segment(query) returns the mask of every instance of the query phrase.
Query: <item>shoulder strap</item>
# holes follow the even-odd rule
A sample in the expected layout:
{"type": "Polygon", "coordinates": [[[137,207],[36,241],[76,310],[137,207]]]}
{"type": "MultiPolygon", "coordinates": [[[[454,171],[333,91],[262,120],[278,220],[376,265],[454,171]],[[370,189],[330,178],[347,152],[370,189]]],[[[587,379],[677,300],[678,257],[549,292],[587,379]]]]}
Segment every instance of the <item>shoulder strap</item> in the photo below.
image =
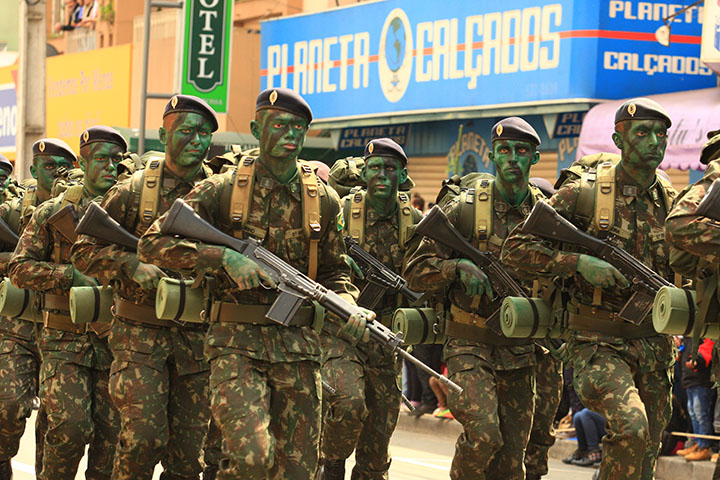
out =
{"type": "Polygon", "coordinates": [[[597,178],[597,169],[590,169],[583,172],[580,179],[580,189],[575,209],[575,216],[581,219],[584,225],[588,225],[595,213],[595,189],[597,178]]]}
{"type": "Polygon", "coordinates": [[[365,215],[365,196],[366,192],[360,188],[353,188],[350,193],[349,197],[350,201],[350,210],[347,225],[347,230],[352,238],[361,246],[364,246],[365,215]]]}
{"type": "Polygon", "coordinates": [[[81,202],[83,194],[83,184],[76,184],[68,187],[65,191],[62,196],[62,200],[59,205],[58,210],[69,204],[77,205],[81,202]]]}
{"type": "Polygon", "coordinates": [[[615,204],[615,166],[609,162],[604,162],[598,166],[597,175],[597,184],[595,188],[595,221],[596,225],[600,231],[609,231],[614,224],[615,204]]]}
{"type": "Polygon", "coordinates": [[[250,205],[254,180],[255,164],[255,158],[250,156],[243,156],[238,163],[234,178],[230,201],[229,218],[233,233],[236,238],[243,238],[243,227],[247,221],[250,205]]]}
{"type": "Polygon", "coordinates": [[[311,165],[304,161],[298,161],[298,166],[299,174],[302,184],[303,196],[302,194],[303,225],[306,235],[310,242],[309,251],[309,256],[308,277],[314,280],[317,276],[319,243],[321,235],[320,210],[320,204],[318,180],[311,165]]]}
{"type": "Polygon", "coordinates": [[[479,179],[476,183],[474,189],[475,197],[474,216],[473,214],[474,235],[478,242],[478,248],[482,251],[486,251],[488,247],[488,243],[493,231],[493,203],[492,199],[493,181],[489,179],[479,179]]]}
{"type": "Polygon", "coordinates": [[[160,193],[160,184],[162,180],[162,175],[164,163],[163,159],[153,158],[148,163],[144,170],[142,188],[139,199],[139,205],[138,218],[143,225],[142,231],[146,230],[155,219],[157,215],[160,193]]]}
{"type": "Polygon", "coordinates": [[[412,207],[410,200],[410,196],[405,192],[398,192],[397,198],[398,200],[398,225],[399,229],[398,238],[399,244],[401,248],[405,248],[407,237],[408,228],[414,224],[413,220],[412,207]]]}
{"type": "Polygon", "coordinates": [[[663,197],[665,204],[666,211],[668,215],[673,204],[674,200],[677,195],[677,191],[673,187],[671,182],[667,180],[663,175],[655,174],[660,183],[662,187],[661,192],[662,190],[663,197]]]}
{"type": "Polygon", "coordinates": [[[14,197],[10,202],[10,209],[8,215],[7,223],[13,231],[19,234],[22,206],[23,197],[14,197]]]}

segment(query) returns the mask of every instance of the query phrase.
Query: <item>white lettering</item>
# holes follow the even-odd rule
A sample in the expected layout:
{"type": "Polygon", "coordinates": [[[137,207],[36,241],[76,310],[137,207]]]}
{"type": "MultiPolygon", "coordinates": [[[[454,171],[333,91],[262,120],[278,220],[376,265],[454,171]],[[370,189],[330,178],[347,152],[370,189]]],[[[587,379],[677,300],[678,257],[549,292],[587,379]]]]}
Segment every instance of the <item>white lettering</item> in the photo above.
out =
{"type": "Polygon", "coordinates": [[[314,39],[309,41],[308,54],[308,83],[307,92],[310,94],[314,93],[315,87],[315,80],[317,77],[317,89],[318,93],[322,93],[322,43],[323,43],[321,39],[314,39]]]}
{"type": "Polygon", "coordinates": [[[305,95],[307,92],[307,83],[308,79],[307,66],[307,50],[308,46],[306,41],[300,41],[295,43],[294,48],[294,65],[293,86],[293,90],[305,95]]]}
{"type": "Polygon", "coordinates": [[[214,44],[214,40],[215,36],[210,34],[199,34],[200,42],[200,48],[198,54],[201,55],[214,55],[215,51],[214,44]]]}
{"type": "Polygon", "coordinates": [[[200,4],[205,8],[215,8],[218,4],[220,0],[200,0],[200,4]]]}
{"type": "Polygon", "coordinates": [[[483,20],[482,15],[469,16],[466,20],[465,53],[464,68],[465,66],[465,76],[470,79],[467,85],[468,89],[475,89],[477,86],[477,77],[482,74],[482,54],[480,53],[474,56],[474,34],[482,35],[483,20]]]}
{"type": "Polygon", "coordinates": [[[549,48],[540,46],[540,69],[553,69],[559,67],[560,57],[559,53],[560,47],[560,34],[557,32],[550,32],[550,18],[554,15],[554,26],[560,26],[562,22],[562,6],[559,4],[553,4],[545,7],[542,12],[542,27],[541,40],[543,43],[548,42],[552,42],[552,57],[549,56],[549,48]]]}
{"type": "Polygon", "coordinates": [[[198,59],[199,65],[199,69],[198,78],[208,79],[212,78],[214,74],[214,70],[210,71],[211,72],[206,72],[206,65],[208,58],[206,57],[199,57],[198,59]]]}
{"type": "Polygon", "coordinates": [[[337,88],[335,84],[330,82],[330,72],[334,62],[331,59],[331,47],[337,43],[337,37],[330,37],[325,40],[323,46],[323,62],[322,89],[326,92],[334,92],[337,88]]]}
{"type": "Polygon", "coordinates": [[[357,89],[360,88],[361,81],[362,79],[362,87],[367,89],[369,82],[369,62],[370,36],[368,32],[357,33],[355,37],[354,48],[353,83],[353,88],[357,89]]]}
{"type": "Polygon", "coordinates": [[[341,91],[347,90],[347,77],[348,55],[348,45],[352,40],[354,35],[347,34],[339,37],[340,49],[341,53],[340,60],[340,83],[339,87],[341,91]]]}
{"type": "Polygon", "coordinates": [[[540,42],[538,41],[539,27],[541,16],[541,7],[532,7],[523,10],[521,32],[523,40],[520,53],[520,71],[533,71],[538,69],[539,61],[539,52],[540,42]]]}
{"type": "Polygon", "coordinates": [[[198,13],[200,17],[204,17],[204,25],[201,31],[213,31],[211,23],[212,18],[217,18],[218,14],[217,11],[209,10],[202,10],[198,13]]]}
{"type": "Polygon", "coordinates": [[[502,73],[513,73],[518,71],[519,67],[519,57],[520,49],[517,41],[511,46],[511,37],[514,37],[522,45],[524,38],[520,27],[521,21],[521,14],[520,10],[513,10],[504,12],[502,26],[502,44],[501,69],[502,73]]]}
{"type": "Polygon", "coordinates": [[[422,22],[417,25],[416,70],[416,82],[426,82],[432,80],[432,59],[430,59],[428,67],[426,69],[425,54],[425,38],[429,40],[432,38],[433,28],[432,22],[422,22]]]}
{"type": "Polygon", "coordinates": [[[432,78],[435,82],[440,79],[440,72],[441,66],[443,71],[443,79],[447,79],[449,72],[449,34],[450,24],[449,20],[437,20],[433,26],[433,43],[432,66],[432,78]],[[442,56],[442,64],[440,58],[442,56]]]}

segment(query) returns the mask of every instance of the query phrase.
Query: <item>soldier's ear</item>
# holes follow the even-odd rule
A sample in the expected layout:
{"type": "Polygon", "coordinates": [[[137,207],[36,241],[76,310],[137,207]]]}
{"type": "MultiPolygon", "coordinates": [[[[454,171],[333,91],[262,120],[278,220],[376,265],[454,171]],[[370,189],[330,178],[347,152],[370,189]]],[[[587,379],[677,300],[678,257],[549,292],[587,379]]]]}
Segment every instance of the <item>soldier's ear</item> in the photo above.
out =
{"type": "Polygon", "coordinates": [[[366,183],[367,181],[366,175],[367,163],[365,163],[360,173],[361,179],[362,181],[366,183]]]}
{"type": "Polygon", "coordinates": [[[540,153],[537,151],[535,151],[533,155],[533,159],[532,160],[531,165],[534,165],[538,163],[540,158],[540,153]]]}
{"type": "Polygon", "coordinates": [[[159,139],[160,141],[163,145],[167,145],[167,131],[165,127],[163,126],[164,127],[160,127],[158,131],[159,135],[159,139]]]}
{"type": "Polygon", "coordinates": [[[614,144],[615,144],[618,149],[623,150],[623,142],[622,137],[619,132],[614,132],[612,135],[612,139],[614,144]]]}
{"type": "Polygon", "coordinates": [[[401,185],[407,180],[408,176],[408,172],[407,168],[401,166],[401,169],[399,170],[398,177],[398,185],[401,185]]]}
{"type": "Polygon", "coordinates": [[[492,150],[488,152],[488,158],[490,162],[494,164],[494,154],[492,150]]]}
{"type": "Polygon", "coordinates": [[[250,123],[250,127],[252,135],[256,138],[256,139],[261,140],[261,130],[260,125],[256,120],[252,120],[250,123]]]}
{"type": "Polygon", "coordinates": [[[31,175],[34,179],[37,179],[37,170],[35,165],[34,163],[36,162],[33,162],[29,167],[31,175]]]}
{"type": "Polygon", "coordinates": [[[87,163],[85,158],[83,156],[79,156],[81,157],[78,157],[78,165],[80,169],[84,172],[86,172],[86,167],[87,163]]]}

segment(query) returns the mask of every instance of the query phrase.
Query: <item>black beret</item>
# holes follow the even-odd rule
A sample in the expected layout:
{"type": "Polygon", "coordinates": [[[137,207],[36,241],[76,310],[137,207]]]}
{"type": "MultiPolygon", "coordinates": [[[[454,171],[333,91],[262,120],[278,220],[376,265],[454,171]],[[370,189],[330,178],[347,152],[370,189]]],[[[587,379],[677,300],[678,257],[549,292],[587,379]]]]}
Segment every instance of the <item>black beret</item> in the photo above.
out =
{"type": "Polygon", "coordinates": [[[172,97],[165,107],[163,118],[170,114],[180,112],[189,112],[201,114],[210,121],[212,125],[212,132],[215,132],[218,128],[218,122],[216,114],[212,107],[202,99],[198,97],[190,95],[181,95],[179,94],[172,97]]]}
{"type": "Polygon", "coordinates": [[[14,168],[13,165],[6,157],[1,154],[0,155],[0,168],[3,168],[9,171],[11,174],[14,168]]]}
{"type": "Polygon", "coordinates": [[[408,162],[408,159],[402,147],[390,138],[380,138],[371,140],[366,146],[364,152],[364,158],[367,159],[374,156],[379,156],[395,158],[402,162],[403,166],[407,166],[408,162]]]}
{"type": "Polygon", "coordinates": [[[667,129],[671,126],[672,122],[668,114],[662,106],[655,101],[648,98],[641,97],[629,100],[621,105],[616,112],[615,117],[615,124],[628,120],[661,120],[665,122],[667,129]]]}
{"type": "Polygon", "coordinates": [[[262,91],[258,96],[256,100],[256,112],[267,108],[277,109],[289,112],[305,118],[310,125],[312,118],[312,112],[308,104],[299,94],[292,90],[285,88],[273,88],[262,91]]]}
{"type": "Polygon", "coordinates": [[[700,162],[707,165],[710,161],[718,158],[718,154],[720,151],[720,132],[719,132],[709,140],[703,147],[701,153],[700,162]]]}
{"type": "Polygon", "coordinates": [[[33,156],[40,155],[44,155],[63,156],[75,162],[77,161],[77,158],[71,147],[61,140],[56,138],[45,138],[35,142],[32,148],[33,156]]]}
{"type": "Polygon", "coordinates": [[[93,126],[84,131],[81,135],[80,140],[80,149],[87,145],[98,142],[111,143],[120,147],[123,152],[127,151],[127,143],[123,136],[115,129],[105,126],[93,126]]]}
{"type": "Polygon", "coordinates": [[[515,140],[528,142],[538,147],[541,142],[537,133],[531,125],[523,119],[519,117],[509,117],[499,121],[493,126],[491,134],[491,142],[498,140],[515,140]]]}

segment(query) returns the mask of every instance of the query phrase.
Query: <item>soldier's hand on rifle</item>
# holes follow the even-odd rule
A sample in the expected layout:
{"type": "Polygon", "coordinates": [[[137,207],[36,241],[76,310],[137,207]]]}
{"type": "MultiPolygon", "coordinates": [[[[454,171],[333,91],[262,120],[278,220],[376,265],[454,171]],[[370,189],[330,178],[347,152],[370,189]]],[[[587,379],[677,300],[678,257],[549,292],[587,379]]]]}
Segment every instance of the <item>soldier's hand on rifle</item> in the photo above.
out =
{"type": "Polygon", "coordinates": [[[376,316],[374,312],[363,308],[363,314],[358,314],[352,315],[342,327],[340,331],[340,335],[351,342],[354,345],[360,342],[365,343],[369,341],[370,333],[369,329],[367,327],[367,321],[373,320],[376,316]]]}
{"type": "Polygon", "coordinates": [[[618,270],[607,262],[589,255],[581,254],[578,259],[576,269],[579,274],[593,286],[607,288],[616,286],[625,287],[629,287],[630,283],[618,270]]]}
{"type": "Polygon", "coordinates": [[[133,280],[139,284],[144,290],[151,290],[157,287],[160,279],[167,276],[160,268],[155,265],[140,262],[133,276],[133,280]]]}
{"type": "Polygon", "coordinates": [[[79,271],[77,269],[73,269],[72,286],[76,287],[83,286],[96,286],[100,283],[94,278],[83,274],[79,271]]]}
{"type": "Polygon", "coordinates": [[[491,300],[493,297],[492,289],[487,275],[477,266],[471,261],[467,259],[462,259],[457,262],[456,269],[458,274],[468,296],[485,295],[491,300]]]}
{"type": "Polygon", "coordinates": [[[350,255],[344,254],[340,257],[342,257],[343,261],[350,267],[352,271],[354,276],[360,279],[365,279],[363,272],[353,258],[350,255]]]}
{"type": "Polygon", "coordinates": [[[248,290],[262,286],[269,288],[275,288],[275,283],[270,276],[259,267],[257,263],[253,262],[250,258],[234,250],[226,249],[223,255],[222,260],[223,267],[228,274],[237,284],[240,290],[248,290]]]}

